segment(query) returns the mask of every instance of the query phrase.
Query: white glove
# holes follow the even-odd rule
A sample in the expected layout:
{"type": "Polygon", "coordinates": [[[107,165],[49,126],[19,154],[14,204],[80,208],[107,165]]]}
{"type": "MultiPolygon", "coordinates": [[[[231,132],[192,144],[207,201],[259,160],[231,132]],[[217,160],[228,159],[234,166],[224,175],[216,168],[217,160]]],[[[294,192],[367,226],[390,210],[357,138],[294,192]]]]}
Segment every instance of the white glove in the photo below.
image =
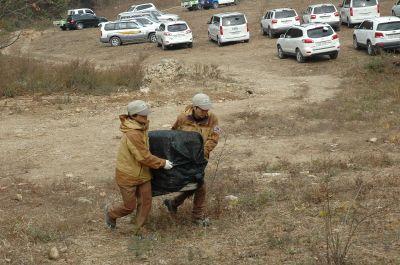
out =
{"type": "Polygon", "coordinates": [[[167,159],[165,164],[164,169],[169,170],[173,168],[173,163],[170,161],[168,160],[167,159]]]}

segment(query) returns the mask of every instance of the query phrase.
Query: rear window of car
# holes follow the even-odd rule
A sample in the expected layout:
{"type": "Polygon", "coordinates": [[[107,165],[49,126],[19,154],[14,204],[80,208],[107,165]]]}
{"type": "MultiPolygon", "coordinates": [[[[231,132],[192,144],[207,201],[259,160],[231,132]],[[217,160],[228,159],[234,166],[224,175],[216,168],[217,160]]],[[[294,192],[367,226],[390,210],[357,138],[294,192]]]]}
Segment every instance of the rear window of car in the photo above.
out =
{"type": "Polygon", "coordinates": [[[275,13],[275,17],[276,19],[285,18],[294,17],[296,16],[296,12],[293,10],[284,10],[280,11],[276,11],[275,13]]]}
{"type": "Polygon", "coordinates": [[[225,26],[230,26],[241,25],[246,23],[245,16],[243,15],[232,15],[234,16],[223,17],[222,20],[222,25],[225,26]]]}
{"type": "Polygon", "coordinates": [[[328,13],[332,13],[336,12],[336,10],[334,6],[330,5],[322,5],[324,6],[319,6],[314,8],[314,14],[321,14],[328,13]]]}
{"type": "Polygon", "coordinates": [[[307,30],[307,33],[308,37],[313,38],[320,38],[329,36],[333,34],[334,33],[332,28],[327,26],[323,26],[325,27],[318,27],[313,29],[307,30]]]}
{"type": "Polygon", "coordinates": [[[115,29],[116,23],[108,23],[104,25],[104,28],[106,31],[113,30],[115,29]]]}
{"type": "Polygon", "coordinates": [[[365,7],[377,5],[377,0],[353,0],[353,7],[365,7]]]}
{"type": "Polygon", "coordinates": [[[188,29],[187,25],[185,24],[172,24],[174,25],[169,25],[168,27],[168,31],[171,32],[175,32],[184,31],[188,29]]]}
{"type": "Polygon", "coordinates": [[[400,30],[400,21],[394,21],[396,22],[391,22],[378,24],[377,29],[377,30],[382,31],[387,31],[400,30]]]}

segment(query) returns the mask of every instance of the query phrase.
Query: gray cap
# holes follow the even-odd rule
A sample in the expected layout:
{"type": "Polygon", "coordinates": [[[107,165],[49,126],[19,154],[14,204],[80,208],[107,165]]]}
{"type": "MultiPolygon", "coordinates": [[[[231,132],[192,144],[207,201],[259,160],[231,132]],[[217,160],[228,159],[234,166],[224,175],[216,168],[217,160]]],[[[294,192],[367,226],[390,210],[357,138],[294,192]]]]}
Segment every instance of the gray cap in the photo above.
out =
{"type": "Polygon", "coordinates": [[[192,105],[200,108],[204,110],[208,110],[212,108],[212,103],[208,95],[207,95],[203,93],[199,93],[195,95],[194,96],[192,99],[192,105]]]}
{"type": "Polygon", "coordinates": [[[140,100],[137,100],[130,102],[127,107],[128,116],[129,115],[135,115],[135,114],[139,115],[146,116],[150,113],[150,109],[149,107],[144,101],[140,100]]]}

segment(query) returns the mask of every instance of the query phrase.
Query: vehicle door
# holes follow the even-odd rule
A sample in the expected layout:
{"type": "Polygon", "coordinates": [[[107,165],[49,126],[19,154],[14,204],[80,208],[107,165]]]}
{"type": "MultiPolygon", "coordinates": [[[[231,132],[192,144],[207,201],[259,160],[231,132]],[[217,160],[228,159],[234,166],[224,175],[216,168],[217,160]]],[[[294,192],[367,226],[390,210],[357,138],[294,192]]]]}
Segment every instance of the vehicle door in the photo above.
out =
{"type": "Polygon", "coordinates": [[[293,37],[295,34],[295,28],[290,28],[285,34],[284,39],[281,43],[282,50],[287,53],[294,53],[293,44],[293,37]]]}
{"type": "Polygon", "coordinates": [[[261,21],[262,28],[267,29],[268,27],[268,17],[270,16],[270,12],[268,11],[263,17],[261,21]]]}
{"type": "Polygon", "coordinates": [[[374,29],[374,25],[372,21],[368,20],[365,25],[364,36],[365,43],[367,43],[367,40],[371,40],[375,39],[375,33],[373,29],[374,29]]]}
{"type": "Polygon", "coordinates": [[[366,27],[369,21],[365,20],[357,27],[356,28],[354,32],[357,39],[357,42],[363,45],[367,44],[366,43],[366,27]]]}
{"type": "Polygon", "coordinates": [[[289,52],[294,54],[297,47],[299,47],[302,43],[303,32],[301,29],[297,28],[292,28],[291,37],[291,38],[289,41],[289,48],[288,46],[289,52]]]}
{"type": "Polygon", "coordinates": [[[303,12],[303,19],[304,23],[310,23],[310,18],[312,9],[313,8],[309,7],[303,12]]]}
{"type": "Polygon", "coordinates": [[[163,36],[165,29],[165,25],[163,22],[156,31],[156,35],[157,41],[158,43],[162,43],[163,41],[163,36]]]}
{"type": "Polygon", "coordinates": [[[344,22],[347,22],[347,19],[350,15],[349,11],[350,9],[351,0],[344,0],[340,11],[341,16],[341,20],[344,22]]]}
{"type": "Polygon", "coordinates": [[[210,25],[210,33],[211,35],[214,40],[217,40],[217,38],[219,30],[221,18],[217,16],[214,16],[210,25]]]}

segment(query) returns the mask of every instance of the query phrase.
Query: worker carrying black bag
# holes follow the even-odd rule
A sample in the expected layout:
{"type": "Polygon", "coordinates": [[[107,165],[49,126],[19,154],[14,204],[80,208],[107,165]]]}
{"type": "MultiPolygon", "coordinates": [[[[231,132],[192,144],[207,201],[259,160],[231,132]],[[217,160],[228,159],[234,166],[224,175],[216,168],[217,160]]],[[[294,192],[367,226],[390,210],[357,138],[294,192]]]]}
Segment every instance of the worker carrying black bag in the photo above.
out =
{"type": "Polygon", "coordinates": [[[174,130],[161,130],[159,131],[153,131],[149,132],[149,137],[150,151],[153,155],[167,159],[173,162],[174,166],[171,170],[164,170],[160,169],[156,170],[151,170],[153,178],[151,182],[152,186],[152,192],[153,196],[157,196],[189,189],[194,189],[198,186],[193,184],[201,185],[204,181],[205,169],[207,165],[207,161],[204,156],[204,149],[202,136],[196,132],[190,132],[174,130]]]}

